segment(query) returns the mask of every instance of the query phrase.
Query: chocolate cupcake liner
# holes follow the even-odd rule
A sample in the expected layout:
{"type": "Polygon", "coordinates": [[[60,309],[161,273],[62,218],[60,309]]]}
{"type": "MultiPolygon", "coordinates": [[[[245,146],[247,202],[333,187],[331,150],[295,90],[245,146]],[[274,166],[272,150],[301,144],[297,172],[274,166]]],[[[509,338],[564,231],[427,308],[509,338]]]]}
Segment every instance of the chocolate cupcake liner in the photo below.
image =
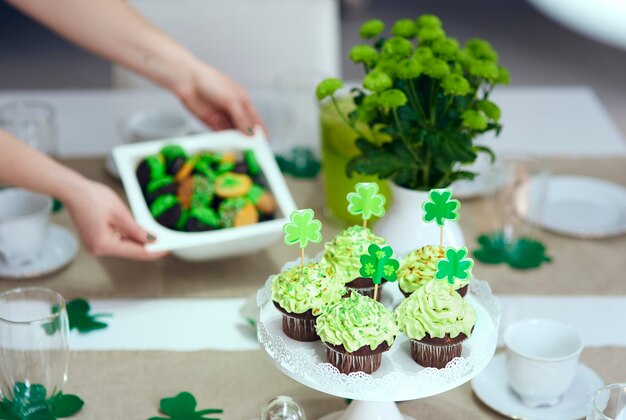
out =
{"type": "Polygon", "coordinates": [[[410,339],[411,347],[411,354],[415,362],[424,367],[443,368],[453,359],[461,356],[462,346],[464,339],[455,343],[442,345],[424,343],[418,340],[410,339]]]}
{"type": "Polygon", "coordinates": [[[316,318],[309,319],[296,317],[283,313],[282,320],[282,324],[283,332],[289,337],[295,340],[305,342],[311,342],[320,340],[315,328],[316,318]]]}
{"type": "MultiPolygon", "coordinates": [[[[374,286],[372,283],[371,279],[367,279],[360,277],[346,284],[346,287],[351,290],[353,290],[362,295],[367,296],[373,299],[374,295],[374,286]]],[[[378,286],[377,302],[381,302],[382,291],[385,281],[378,286]]]]}
{"type": "Polygon", "coordinates": [[[326,344],[326,353],[328,362],[338,369],[342,373],[347,374],[355,372],[362,372],[370,374],[379,369],[382,361],[382,352],[363,355],[359,355],[338,351],[326,344]]]}

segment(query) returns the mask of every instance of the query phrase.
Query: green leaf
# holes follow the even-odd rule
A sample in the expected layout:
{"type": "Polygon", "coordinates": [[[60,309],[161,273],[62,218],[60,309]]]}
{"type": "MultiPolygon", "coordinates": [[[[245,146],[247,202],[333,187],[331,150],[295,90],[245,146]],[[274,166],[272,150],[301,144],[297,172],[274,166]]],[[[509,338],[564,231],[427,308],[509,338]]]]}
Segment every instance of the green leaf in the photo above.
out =
{"type": "Polygon", "coordinates": [[[290,216],[290,223],[285,224],[283,228],[285,235],[284,240],[287,245],[292,245],[299,243],[301,248],[305,248],[309,242],[318,243],[322,240],[322,236],[321,231],[322,225],[319,220],[314,219],[314,213],[312,209],[306,209],[293,211],[290,216]]]}
{"type": "Polygon", "coordinates": [[[437,270],[435,274],[435,279],[440,280],[446,279],[450,285],[455,285],[455,278],[462,280],[469,280],[474,262],[471,258],[466,258],[468,251],[466,247],[462,247],[457,250],[453,248],[448,248],[446,251],[446,258],[439,260],[437,264],[437,270]]]}
{"type": "Polygon", "coordinates": [[[205,417],[205,415],[212,414],[219,414],[223,413],[223,409],[207,409],[196,411],[197,402],[194,396],[188,392],[182,392],[174,397],[161,399],[160,404],[160,412],[170,417],[152,417],[148,420],[219,420],[218,418],[214,418],[205,417]]]}
{"type": "Polygon", "coordinates": [[[451,199],[452,193],[446,189],[442,189],[438,190],[431,190],[428,195],[429,199],[422,204],[423,212],[423,220],[428,223],[432,222],[434,220],[439,226],[443,227],[446,220],[454,221],[459,219],[458,211],[461,203],[455,199],[451,199]]]}

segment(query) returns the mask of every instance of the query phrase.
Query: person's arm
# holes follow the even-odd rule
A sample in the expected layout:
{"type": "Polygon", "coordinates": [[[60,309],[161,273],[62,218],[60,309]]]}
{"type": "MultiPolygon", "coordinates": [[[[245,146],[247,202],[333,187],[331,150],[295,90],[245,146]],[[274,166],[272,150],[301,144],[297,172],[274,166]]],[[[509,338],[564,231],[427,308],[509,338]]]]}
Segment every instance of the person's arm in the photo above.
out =
{"type": "Polygon", "coordinates": [[[149,23],[123,0],[7,0],[13,6],[42,23],[72,42],[82,47],[139,73],[174,92],[187,107],[203,121],[214,129],[236,128],[249,134],[254,126],[263,124],[246,93],[239,85],[216,69],[201,61],[174,40],[149,23]]]}
{"type": "Polygon", "coordinates": [[[17,139],[0,128],[0,183],[18,187],[53,196],[60,200],[69,211],[80,234],[82,241],[89,252],[96,255],[116,256],[137,259],[158,259],[166,253],[151,253],[144,250],[144,245],[150,241],[150,235],[136,223],[126,207],[117,194],[107,187],[84,177],[17,139]]]}

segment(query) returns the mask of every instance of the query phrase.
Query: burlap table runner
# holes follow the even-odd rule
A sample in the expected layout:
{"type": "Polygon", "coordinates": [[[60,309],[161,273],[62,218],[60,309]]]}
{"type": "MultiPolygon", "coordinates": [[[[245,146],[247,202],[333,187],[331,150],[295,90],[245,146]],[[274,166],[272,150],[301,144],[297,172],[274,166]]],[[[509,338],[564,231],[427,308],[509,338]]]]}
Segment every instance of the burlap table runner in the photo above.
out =
{"type": "MultiPolygon", "coordinates": [[[[189,263],[170,257],[158,262],[147,263],[108,258],[95,258],[81,251],[77,259],[65,270],[40,279],[20,281],[20,285],[30,284],[43,285],[57,290],[67,297],[84,296],[91,298],[118,297],[238,297],[249,296],[259,288],[270,274],[275,273],[287,261],[297,258],[297,250],[277,244],[264,251],[253,255],[203,263],[189,263]]],[[[537,270],[517,271],[504,266],[490,266],[477,263],[474,272],[480,278],[488,280],[496,294],[580,295],[613,295],[626,294],[626,282],[621,280],[626,269],[626,236],[601,240],[586,240],[567,238],[539,231],[540,238],[546,243],[554,262],[537,270]]],[[[626,158],[571,160],[573,159],[548,160],[547,165],[553,173],[589,175],[626,185],[626,158]]],[[[470,249],[476,248],[475,238],[479,232],[489,231],[492,227],[487,203],[481,199],[463,203],[461,225],[470,249]]],[[[323,190],[321,182],[289,180],[289,185],[299,207],[312,207],[318,215],[323,216],[323,190]]],[[[77,159],[64,162],[91,178],[107,183],[122,193],[121,185],[105,172],[102,159],[77,159]]],[[[323,218],[324,224],[324,238],[331,239],[339,229],[323,218]]],[[[54,222],[73,228],[68,215],[66,211],[53,217],[54,222]]],[[[312,244],[307,250],[312,256],[321,249],[321,245],[312,244]]],[[[17,282],[1,282],[0,288],[5,289],[16,286],[17,282]]]]}
{"type": "MultiPolygon", "coordinates": [[[[151,352],[72,352],[69,379],[65,391],[79,395],[87,402],[83,410],[75,419],[104,420],[143,420],[156,415],[160,398],[175,395],[182,391],[192,392],[198,399],[200,408],[221,408],[225,410],[223,419],[247,420],[257,418],[266,402],[277,395],[288,395],[299,401],[305,409],[307,418],[312,419],[346,407],[345,400],[312,390],[292,380],[278,371],[261,351],[237,352],[203,351],[199,352],[151,352]]],[[[502,417],[488,409],[474,396],[469,383],[446,393],[425,399],[400,403],[400,410],[419,419],[455,420],[460,419],[498,419],[502,417]]],[[[600,349],[585,349],[581,361],[593,368],[608,383],[625,380],[623,365],[626,358],[626,348],[604,348],[600,349]]]]}

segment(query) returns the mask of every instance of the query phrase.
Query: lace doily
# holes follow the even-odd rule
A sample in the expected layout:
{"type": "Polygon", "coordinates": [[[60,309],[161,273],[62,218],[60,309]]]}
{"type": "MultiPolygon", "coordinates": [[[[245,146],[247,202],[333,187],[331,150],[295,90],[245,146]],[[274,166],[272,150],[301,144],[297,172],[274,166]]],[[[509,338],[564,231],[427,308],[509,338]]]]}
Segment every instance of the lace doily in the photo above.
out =
{"type": "MultiPolygon", "coordinates": [[[[487,282],[472,278],[470,285],[470,291],[475,307],[480,313],[472,338],[476,335],[481,338],[473,342],[469,354],[451,361],[445,369],[421,368],[418,364],[405,362],[406,356],[400,348],[391,354],[383,356],[383,365],[386,357],[403,359],[402,367],[386,373],[375,372],[371,375],[362,373],[342,374],[330,364],[325,362],[318,352],[312,355],[311,346],[323,346],[318,342],[314,344],[305,344],[294,341],[277,332],[264,322],[269,318],[276,315],[277,311],[270,303],[270,285],[274,276],[269,276],[264,287],[257,292],[257,331],[259,343],[280,370],[294,379],[308,386],[326,393],[346,398],[375,401],[397,401],[421,398],[441,393],[459,386],[478,374],[490,361],[495,351],[500,313],[499,302],[493,294],[487,282]]],[[[301,262],[297,259],[286,264],[281,271],[286,270],[301,262]]],[[[320,260],[319,254],[312,261],[320,260]]],[[[401,341],[400,336],[394,345],[401,341]]]]}

